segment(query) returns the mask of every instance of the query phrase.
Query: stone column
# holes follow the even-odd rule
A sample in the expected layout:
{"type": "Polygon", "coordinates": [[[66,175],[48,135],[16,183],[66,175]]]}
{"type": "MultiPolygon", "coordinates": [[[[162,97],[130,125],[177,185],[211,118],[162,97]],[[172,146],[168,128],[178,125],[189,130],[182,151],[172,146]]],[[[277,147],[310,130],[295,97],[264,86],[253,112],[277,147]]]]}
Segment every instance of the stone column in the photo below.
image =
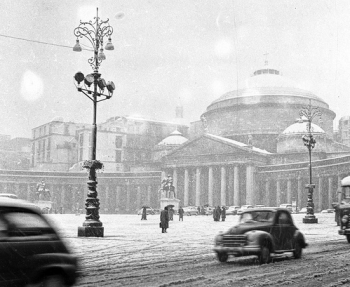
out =
{"type": "Polygon", "coordinates": [[[127,182],[126,187],[126,211],[129,211],[130,207],[130,184],[131,183],[127,182]]]}
{"type": "Polygon", "coordinates": [[[291,183],[291,179],[288,179],[287,182],[287,203],[292,204],[292,196],[291,183]]]}
{"type": "Polygon", "coordinates": [[[234,176],[232,168],[228,168],[228,202],[229,200],[228,204],[230,205],[234,205],[234,199],[233,186],[234,176]]]}
{"type": "Polygon", "coordinates": [[[201,175],[201,170],[198,166],[196,169],[196,189],[195,200],[195,204],[196,206],[200,206],[200,193],[201,185],[200,181],[201,175]]]}
{"type": "Polygon", "coordinates": [[[178,191],[177,187],[178,179],[177,169],[175,168],[173,172],[173,185],[175,189],[175,196],[177,195],[177,191],[178,191]]]}
{"type": "Polygon", "coordinates": [[[276,206],[279,207],[281,203],[281,184],[279,178],[276,183],[276,206]]]}
{"type": "Polygon", "coordinates": [[[31,200],[31,186],[32,185],[28,184],[27,185],[26,200],[29,201],[31,200]]]}
{"type": "Polygon", "coordinates": [[[20,190],[20,186],[17,182],[17,184],[15,184],[14,189],[14,193],[18,196],[19,196],[20,190]]]}
{"type": "Polygon", "coordinates": [[[246,204],[254,205],[255,203],[255,193],[254,195],[255,182],[254,178],[255,176],[254,171],[254,166],[250,165],[249,165],[247,166],[246,167],[246,204]]]}
{"type": "Polygon", "coordinates": [[[222,166],[221,169],[221,205],[226,206],[226,167],[222,166]]]}
{"type": "Polygon", "coordinates": [[[211,166],[209,166],[208,173],[208,202],[209,206],[213,206],[213,183],[214,185],[213,176],[213,167],[211,166]]]}
{"type": "Polygon", "coordinates": [[[121,186],[117,186],[116,189],[116,200],[115,211],[119,211],[120,201],[121,186]]]}
{"type": "Polygon", "coordinates": [[[322,185],[322,178],[321,175],[318,179],[318,205],[317,203],[318,207],[318,211],[321,211],[323,208],[323,201],[322,188],[323,190],[322,185]]]}
{"type": "Polygon", "coordinates": [[[270,188],[270,180],[267,178],[265,181],[265,200],[263,204],[267,205],[265,206],[269,206],[271,205],[270,201],[271,203],[270,195],[271,197],[270,188]]]}
{"type": "Polygon", "coordinates": [[[233,204],[237,206],[240,206],[240,199],[239,192],[240,194],[239,187],[239,168],[238,166],[234,166],[234,175],[233,192],[233,202],[234,200],[233,204]]]}
{"type": "Polygon", "coordinates": [[[302,184],[302,179],[299,175],[297,185],[297,191],[298,197],[297,202],[297,206],[299,210],[304,207],[302,206],[307,204],[305,203],[303,203],[302,200],[303,199],[302,196],[303,189],[302,184]]]}
{"type": "Polygon", "coordinates": [[[189,173],[187,167],[184,172],[184,206],[188,206],[189,198],[189,173]]]}
{"type": "Polygon", "coordinates": [[[141,208],[141,187],[139,186],[137,186],[137,200],[136,205],[137,203],[137,209],[141,208]]]}
{"type": "Polygon", "coordinates": [[[332,208],[333,197],[332,194],[333,196],[332,192],[333,193],[332,189],[333,183],[333,178],[330,176],[328,179],[328,203],[327,208],[332,208]]]}
{"type": "Polygon", "coordinates": [[[152,189],[151,185],[148,185],[147,190],[147,201],[149,205],[153,205],[151,203],[151,193],[152,189]]]}
{"type": "Polygon", "coordinates": [[[109,197],[109,187],[107,184],[105,187],[105,202],[104,211],[107,213],[109,213],[110,202],[109,197]]]}
{"type": "Polygon", "coordinates": [[[338,184],[337,195],[338,203],[340,203],[342,199],[342,194],[341,179],[342,179],[341,175],[339,175],[337,176],[338,184]]]}
{"type": "Polygon", "coordinates": [[[63,215],[65,212],[65,200],[66,202],[65,187],[67,185],[62,185],[60,190],[61,196],[61,204],[62,210],[61,208],[63,215]]]}

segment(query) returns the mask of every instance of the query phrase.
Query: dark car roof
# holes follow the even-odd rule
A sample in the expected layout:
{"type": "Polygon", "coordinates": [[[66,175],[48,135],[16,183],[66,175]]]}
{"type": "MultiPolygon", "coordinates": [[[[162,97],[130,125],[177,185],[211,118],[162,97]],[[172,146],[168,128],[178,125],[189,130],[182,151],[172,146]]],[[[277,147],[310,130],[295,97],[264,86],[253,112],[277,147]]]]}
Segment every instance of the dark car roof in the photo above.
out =
{"type": "Polygon", "coordinates": [[[15,199],[6,197],[0,197],[0,207],[11,207],[29,209],[32,211],[36,212],[40,212],[40,208],[36,205],[30,202],[23,200],[19,199],[15,199]]]}
{"type": "Polygon", "coordinates": [[[244,209],[242,213],[248,213],[254,211],[260,211],[258,212],[265,211],[276,211],[281,210],[286,211],[290,213],[290,212],[287,208],[279,207],[262,207],[260,208],[250,208],[245,210],[244,209]]]}

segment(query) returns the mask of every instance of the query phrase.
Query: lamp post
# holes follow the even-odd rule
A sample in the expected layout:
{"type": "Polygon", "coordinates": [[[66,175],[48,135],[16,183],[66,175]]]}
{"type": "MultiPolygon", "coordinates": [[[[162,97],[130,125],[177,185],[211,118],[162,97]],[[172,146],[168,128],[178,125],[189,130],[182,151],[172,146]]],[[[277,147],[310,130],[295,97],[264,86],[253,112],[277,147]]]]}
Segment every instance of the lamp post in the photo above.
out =
{"type": "Polygon", "coordinates": [[[304,187],[308,190],[307,209],[307,213],[303,219],[303,223],[318,223],[318,220],[314,214],[313,192],[315,188],[315,184],[312,183],[312,164],[311,157],[312,149],[315,147],[316,141],[312,134],[312,120],[317,116],[321,116],[321,113],[317,107],[312,107],[310,99],[309,105],[307,107],[303,107],[299,113],[301,118],[306,118],[307,124],[307,134],[302,136],[303,143],[307,147],[309,155],[309,183],[304,187]]]}
{"type": "Polygon", "coordinates": [[[78,227],[78,236],[83,237],[104,237],[104,228],[99,218],[99,205],[100,205],[96,188],[97,184],[96,175],[96,171],[103,168],[103,163],[96,159],[96,150],[97,130],[96,119],[97,103],[111,98],[115,87],[113,82],[106,83],[99,72],[99,68],[102,62],[106,58],[103,52],[103,39],[108,36],[108,42],[104,50],[114,50],[114,46],[111,42],[111,36],[113,32],[113,28],[109,24],[109,20],[103,21],[98,17],[98,7],[96,15],[93,21],[85,22],[80,21],[79,26],[74,29],[74,34],[77,38],[73,51],[81,52],[82,50],[79,42],[79,38],[85,38],[89,40],[92,45],[94,54],[88,61],[94,72],[85,76],[82,72],[77,72],[74,77],[76,83],[77,90],[89,98],[93,103],[93,117],[91,145],[92,146],[90,160],[86,160],[83,164],[83,168],[87,169],[89,173],[89,177],[87,183],[88,190],[87,197],[85,204],[86,214],[83,226],[78,227]]]}

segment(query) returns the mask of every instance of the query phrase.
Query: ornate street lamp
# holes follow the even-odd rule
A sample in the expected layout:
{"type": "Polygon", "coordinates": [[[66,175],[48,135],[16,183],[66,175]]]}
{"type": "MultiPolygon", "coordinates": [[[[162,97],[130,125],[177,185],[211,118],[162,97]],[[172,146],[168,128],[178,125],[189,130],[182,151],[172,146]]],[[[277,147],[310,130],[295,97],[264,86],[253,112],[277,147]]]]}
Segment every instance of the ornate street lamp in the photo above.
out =
{"type": "Polygon", "coordinates": [[[115,87],[113,82],[106,82],[98,71],[101,64],[106,58],[103,52],[103,39],[108,36],[108,42],[104,50],[115,50],[111,40],[111,36],[113,32],[113,28],[109,24],[109,20],[103,21],[98,17],[98,8],[94,21],[84,22],[80,21],[80,25],[74,30],[74,34],[77,38],[73,51],[81,52],[82,50],[79,42],[79,38],[87,38],[93,46],[94,55],[88,61],[94,72],[85,76],[82,72],[77,72],[74,77],[76,83],[77,90],[89,98],[93,103],[92,146],[90,160],[86,160],[83,164],[83,168],[87,169],[89,173],[89,178],[87,182],[88,190],[85,206],[86,212],[85,220],[82,227],[78,227],[78,236],[85,237],[104,237],[104,228],[99,218],[99,205],[100,205],[96,188],[97,184],[96,175],[96,171],[103,168],[103,163],[96,159],[96,146],[97,132],[96,117],[97,103],[112,97],[115,87]]]}
{"type": "Polygon", "coordinates": [[[309,156],[309,183],[304,187],[308,190],[307,209],[307,213],[303,219],[303,223],[318,223],[318,220],[314,214],[313,192],[315,188],[315,184],[312,183],[312,170],[311,153],[313,148],[315,147],[316,141],[312,134],[312,120],[317,116],[321,117],[321,113],[317,107],[312,107],[311,104],[311,99],[307,107],[303,107],[299,114],[301,118],[306,118],[307,122],[307,130],[308,134],[304,135],[302,138],[304,145],[308,148],[309,156]]]}

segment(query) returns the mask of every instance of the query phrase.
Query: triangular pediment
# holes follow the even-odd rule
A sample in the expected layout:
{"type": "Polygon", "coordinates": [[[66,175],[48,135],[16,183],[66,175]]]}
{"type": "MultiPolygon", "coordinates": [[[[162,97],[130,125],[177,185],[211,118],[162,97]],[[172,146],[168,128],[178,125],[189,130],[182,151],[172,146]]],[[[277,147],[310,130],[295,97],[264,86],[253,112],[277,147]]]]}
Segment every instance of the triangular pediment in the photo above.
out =
{"type": "Polygon", "coordinates": [[[218,136],[208,134],[204,134],[198,138],[188,141],[167,155],[164,159],[167,162],[189,162],[194,160],[197,161],[207,162],[208,160],[215,161],[215,160],[222,161],[231,158],[231,160],[235,159],[240,160],[255,160],[259,161],[264,160],[269,153],[263,150],[258,149],[239,142],[218,136]]]}

